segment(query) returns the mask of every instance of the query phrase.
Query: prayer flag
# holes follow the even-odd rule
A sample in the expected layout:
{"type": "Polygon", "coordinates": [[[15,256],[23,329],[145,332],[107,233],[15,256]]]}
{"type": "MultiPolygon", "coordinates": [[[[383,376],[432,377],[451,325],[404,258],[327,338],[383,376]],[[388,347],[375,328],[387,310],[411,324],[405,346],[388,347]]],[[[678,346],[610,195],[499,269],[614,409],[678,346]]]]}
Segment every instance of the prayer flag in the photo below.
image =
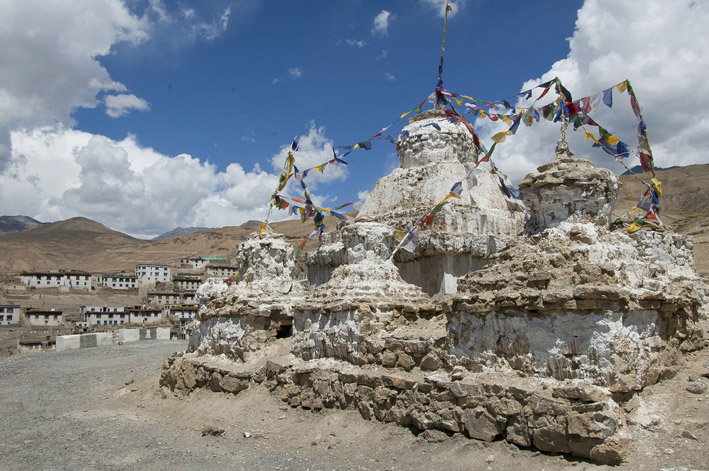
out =
{"type": "Polygon", "coordinates": [[[612,96],[612,88],[610,88],[603,91],[603,102],[606,106],[611,107],[612,107],[613,103],[612,96]]]}
{"type": "Polygon", "coordinates": [[[504,141],[508,134],[510,134],[510,130],[506,131],[500,132],[492,136],[492,140],[496,143],[499,143],[504,141]]]}
{"type": "Polygon", "coordinates": [[[459,197],[462,193],[463,188],[462,186],[462,182],[458,181],[460,182],[457,182],[452,186],[450,190],[450,194],[456,197],[459,197]]]}

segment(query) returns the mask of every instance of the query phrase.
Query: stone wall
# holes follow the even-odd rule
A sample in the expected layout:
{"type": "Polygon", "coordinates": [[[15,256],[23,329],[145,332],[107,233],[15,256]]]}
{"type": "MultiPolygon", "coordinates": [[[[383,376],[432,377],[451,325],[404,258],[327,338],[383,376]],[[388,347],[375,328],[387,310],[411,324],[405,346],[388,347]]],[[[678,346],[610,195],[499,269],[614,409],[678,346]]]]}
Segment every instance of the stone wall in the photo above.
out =
{"type": "Polygon", "coordinates": [[[487,441],[502,439],[523,447],[533,447],[546,452],[567,453],[605,463],[619,463],[627,453],[628,440],[622,432],[624,413],[610,397],[606,390],[577,382],[560,383],[553,381],[502,375],[472,374],[462,378],[439,372],[423,377],[402,372],[386,372],[361,369],[328,361],[327,367],[316,361],[290,365],[270,361],[257,369],[234,371],[198,358],[169,358],[165,365],[160,384],[170,390],[187,394],[198,387],[235,394],[255,385],[261,385],[289,406],[315,410],[333,408],[358,410],[364,419],[389,422],[419,430],[441,430],[451,434],[461,433],[471,438],[487,441]]]}

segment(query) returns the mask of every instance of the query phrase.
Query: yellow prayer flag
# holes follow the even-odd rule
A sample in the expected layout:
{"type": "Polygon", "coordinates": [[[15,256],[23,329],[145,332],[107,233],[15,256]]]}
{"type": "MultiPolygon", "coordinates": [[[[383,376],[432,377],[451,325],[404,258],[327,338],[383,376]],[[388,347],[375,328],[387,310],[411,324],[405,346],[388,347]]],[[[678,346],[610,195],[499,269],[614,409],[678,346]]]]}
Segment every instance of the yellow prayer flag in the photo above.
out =
{"type": "Polygon", "coordinates": [[[499,143],[504,141],[506,137],[510,132],[509,130],[507,131],[500,132],[491,137],[493,138],[492,139],[495,143],[499,143]]]}
{"type": "Polygon", "coordinates": [[[260,227],[259,229],[259,233],[262,233],[266,231],[267,222],[265,220],[260,227]]]}
{"type": "Polygon", "coordinates": [[[486,118],[487,116],[487,114],[481,110],[479,112],[479,116],[482,118],[486,118]]]}
{"type": "Polygon", "coordinates": [[[356,144],[353,148],[353,149],[357,149],[360,148],[359,142],[358,144],[356,144]]]}
{"type": "Polygon", "coordinates": [[[639,225],[635,222],[634,221],[631,225],[626,228],[626,231],[630,233],[633,233],[641,229],[642,227],[643,226],[639,225]]]}
{"type": "Polygon", "coordinates": [[[404,231],[400,230],[396,230],[395,232],[395,236],[397,241],[401,241],[405,236],[406,233],[404,231]]]}
{"type": "Polygon", "coordinates": [[[609,135],[605,137],[606,142],[610,145],[613,146],[617,145],[620,141],[616,137],[612,135],[609,135]]]}
{"type": "Polygon", "coordinates": [[[322,164],[318,164],[320,165],[315,166],[315,169],[319,170],[322,173],[324,170],[324,165],[322,164]]]}
{"type": "Polygon", "coordinates": [[[406,116],[412,112],[410,111],[408,111],[404,113],[400,116],[399,120],[400,119],[401,119],[405,117],[406,116]]]}
{"type": "Polygon", "coordinates": [[[502,121],[509,125],[512,125],[513,121],[506,115],[501,115],[501,119],[504,120],[502,121]]]}
{"type": "Polygon", "coordinates": [[[658,197],[662,196],[661,183],[657,178],[652,178],[651,180],[653,184],[653,186],[658,197]]]}
{"type": "Polygon", "coordinates": [[[594,141],[595,143],[599,143],[600,144],[597,139],[592,133],[587,131],[585,134],[585,139],[590,139],[594,141]]]}
{"type": "Polygon", "coordinates": [[[472,101],[479,101],[474,98],[469,96],[463,95],[460,96],[462,97],[472,101]]]}
{"type": "Polygon", "coordinates": [[[626,91],[628,83],[628,81],[627,80],[618,84],[617,87],[618,91],[622,93],[626,91]]]}
{"type": "Polygon", "coordinates": [[[463,102],[464,101],[460,98],[456,98],[455,100],[458,105],[458,106],[462,106],[463,102]]]}

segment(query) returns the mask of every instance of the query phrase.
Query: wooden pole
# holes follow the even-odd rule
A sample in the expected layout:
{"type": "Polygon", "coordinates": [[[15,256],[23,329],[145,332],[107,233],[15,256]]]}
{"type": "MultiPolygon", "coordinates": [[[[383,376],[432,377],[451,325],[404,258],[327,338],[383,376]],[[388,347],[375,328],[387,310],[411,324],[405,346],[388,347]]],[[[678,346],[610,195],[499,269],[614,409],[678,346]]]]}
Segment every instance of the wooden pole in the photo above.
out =
{"type": "MultiPolygon", "coordinates": [[[[450,0],[447,0],[444,15],[444,23],[442,39],[441,56],[439,64],[438,82],[437,86],[442,87],[443,82],[442,77],[444,60],[447,20],[448,13],[451,9],[450,4],[450,0]]],[[[441,109],[442,107],[437,101],[436,106],[437,109],[441,109]]]]}

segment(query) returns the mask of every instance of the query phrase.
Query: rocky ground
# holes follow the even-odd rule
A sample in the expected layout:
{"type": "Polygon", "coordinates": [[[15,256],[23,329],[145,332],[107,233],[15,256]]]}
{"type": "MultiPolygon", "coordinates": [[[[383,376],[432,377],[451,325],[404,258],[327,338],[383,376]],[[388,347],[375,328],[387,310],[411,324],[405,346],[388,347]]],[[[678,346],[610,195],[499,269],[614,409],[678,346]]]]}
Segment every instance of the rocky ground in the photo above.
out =
{"type": "Polygon", "coordinates": [[[0,469],[98,469],[119,470],[204,469],[252,469],[309,470],[332,469],[372,470],[437,469],[464,470],[480,469],[589,470],[631,469],[664,470],[690,470],[709,469],[706,446],[709,441],[709,392],[698,394],[687,391],[690,380],[709,382],[709,347],[687,356],[680,374],[646,390],[635,404],[628,427],[638,439],[632,445],[633,449],[627,461],[618,467],[596,465],[582,460],[521,449],[501,441],[489,443],[471,440],[459,434],[449,437],[441,433],[416,434],[405,428],[363,420],[357,411],[325,410],[317,413],[288,407],[257,386],[234,395],[198,390],[186,397],[164,394],[157,385],[163,362],[171,353],[184,350],[185,342],[144,342],[91,349],[15,355],[0,362],[0,469]],[[209,426],[218,435],[204,434],[209,426]]]}

